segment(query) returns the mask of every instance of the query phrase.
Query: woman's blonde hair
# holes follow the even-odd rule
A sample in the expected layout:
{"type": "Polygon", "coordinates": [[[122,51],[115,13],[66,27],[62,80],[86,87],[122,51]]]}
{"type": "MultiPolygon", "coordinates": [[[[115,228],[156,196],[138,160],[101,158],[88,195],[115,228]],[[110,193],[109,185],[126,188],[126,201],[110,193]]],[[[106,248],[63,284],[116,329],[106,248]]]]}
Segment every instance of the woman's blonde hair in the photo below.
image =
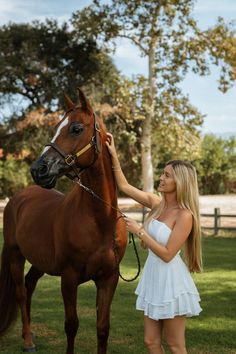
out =
{"type": "MultiPolygon", "coordinates": [[[[189,235],[185,244],[184,257],[186,264],[191,272],[200,272],[202,267],[201,252],[201,231],[200,224],[199,201],[199,195],[197,177],[196,171],[190,162],[181,160],[170,160],[166,165],[171,165],[173,169],[173,173],[174,179],[176,183],[176,188],[177,202],[180,208],[189,210],[193,217],[193,222],[192,229],[189,235]]],[[[162,213],[166,206],[165,196],[163,193],[162,197],[163,197],[159,205],[153,208],[145,221],[144,225],[145,229],[152,218],[158,218],[162,213]]]]}

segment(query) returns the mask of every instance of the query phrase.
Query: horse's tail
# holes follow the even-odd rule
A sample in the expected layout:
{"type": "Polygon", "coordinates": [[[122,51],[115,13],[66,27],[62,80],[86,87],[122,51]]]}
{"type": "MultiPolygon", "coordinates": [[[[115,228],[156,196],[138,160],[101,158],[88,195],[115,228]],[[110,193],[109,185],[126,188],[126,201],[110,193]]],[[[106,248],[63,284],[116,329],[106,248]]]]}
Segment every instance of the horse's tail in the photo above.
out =
{"type": "Polygon", "coordinates": [[[4,333],[17,318],[18,307],[16,297],[16,287],[11,274],[10,267],[10,253],[8,249],[4,243],[1,259],[0,282],[0,335],[4,333]]]}

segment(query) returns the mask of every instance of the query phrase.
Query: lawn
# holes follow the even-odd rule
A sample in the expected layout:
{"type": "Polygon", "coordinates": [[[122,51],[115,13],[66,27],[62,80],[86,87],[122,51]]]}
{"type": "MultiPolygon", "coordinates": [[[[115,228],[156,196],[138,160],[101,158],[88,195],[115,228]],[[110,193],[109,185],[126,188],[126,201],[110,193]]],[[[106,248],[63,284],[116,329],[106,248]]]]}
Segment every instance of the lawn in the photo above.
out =
{"type": "MultiPolygon", "coordinates": [[[[187,340],[188,354],[236,354],[236,260],[235,256],[236,246],[236,237],[229,237],[207,237],[203,239],[204,271],[201,275],[194,275],[194,279],[200,292],[202,300],[201,304],[203,311],[199,317],[188,319],[186,335],[187,340]]],[[[62,299],[60,295],[60,278],[51,277],[46,275],[39,282],[33,298],[32,319],[38,353],[47,354],[52,353],[65,354],[66,339],[64,333],[64,313],[62,299]]],[[[143,318],[142,313],[135,310],[135,297],[134,292],[137,282],[127,283],[120,280],[112,305],[111,318],[111,326],[108,351],[109,354],[147,354],[143,342],[143,318]]],[[[90,282],[79,287],[78,296],[78,312],[80,320],[80,326],[76,341],[76,353],[85,354],[96,354],[95,285],[90,282]]],[[[19,318],[17,322],[0,340],[0,353],[11,354],[21,353],[22,342],[21,337],[21,326],[19,318]]],[[[121,267],[122,274],[129,278],[136,273],[136,262],[132,246],[129,245],[121,267]]],[[[142,266],[147,252],[139,248],[142,266]]],[[[0,239],[0,249],[2,242],[2,233],[0,239]]]]}

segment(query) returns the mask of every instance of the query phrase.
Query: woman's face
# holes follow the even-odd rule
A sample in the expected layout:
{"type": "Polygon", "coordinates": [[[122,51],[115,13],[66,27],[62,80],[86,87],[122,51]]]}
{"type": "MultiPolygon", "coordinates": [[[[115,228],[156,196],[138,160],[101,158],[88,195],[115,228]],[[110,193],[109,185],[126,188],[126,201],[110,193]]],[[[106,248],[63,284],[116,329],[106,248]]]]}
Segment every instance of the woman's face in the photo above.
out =
{"type": "Polygon", "coordinates": [[[160,177],[160,182],[158,187],[158,191],[160,192],[167,193],[171,193],[175,191],[176,191],[176,183],[174,179],[173,170],[172,166],[171,165],[167,165],[164,169],[164,170],[160,177]]]}

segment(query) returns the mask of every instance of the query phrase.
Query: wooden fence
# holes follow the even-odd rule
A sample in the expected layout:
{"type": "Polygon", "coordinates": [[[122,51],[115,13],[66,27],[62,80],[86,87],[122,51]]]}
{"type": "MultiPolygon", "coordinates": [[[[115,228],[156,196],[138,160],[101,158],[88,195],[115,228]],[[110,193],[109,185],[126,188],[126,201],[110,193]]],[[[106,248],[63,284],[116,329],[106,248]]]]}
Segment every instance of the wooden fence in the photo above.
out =
{"type": "MultiPolygon", "coordinates": [[[[213,230],[215,235],[217,235],[219,231],[219,230],[236,231],[236,223],[235,221],[235,226],[231,226],[229,225],[225,226],[221,226],[221,219],[224,218],[230,218],[236,220],[236,215],[230,214],[221,214],[220,209],[221,208],[214,208],[214,212],[211,214],[206,213],[202,213],[200,216],[202,217],[213,218],[213,221],[212,226],[209,226],[201,225],[202,229],[204,229],[213,230]]],[[[139,209],[134,209],[130,208],[130,209],[121,208],[122,212],[128,215],[129,214],[138,214],[142,216],[140,217],[136,220],[143,223],[145,216],[148,212],[149,211],[147,208],[139,209]]]]}
{"type": "Polygon", "coordinates": [[[224,218],[236,218],[236,215],[228,214],[221,214],[220,209],[221,208],[214,208],[214,213],[212,214],[204,214],[206,213],[201,214],[201,217],[208,217],[213,218],[213,226],[202,226],[203,229],[208,229],[213,230],[215,235],[217,235],[219,230],[236,231],[236,226],[221,226],[221,219],[224,218]]]}

